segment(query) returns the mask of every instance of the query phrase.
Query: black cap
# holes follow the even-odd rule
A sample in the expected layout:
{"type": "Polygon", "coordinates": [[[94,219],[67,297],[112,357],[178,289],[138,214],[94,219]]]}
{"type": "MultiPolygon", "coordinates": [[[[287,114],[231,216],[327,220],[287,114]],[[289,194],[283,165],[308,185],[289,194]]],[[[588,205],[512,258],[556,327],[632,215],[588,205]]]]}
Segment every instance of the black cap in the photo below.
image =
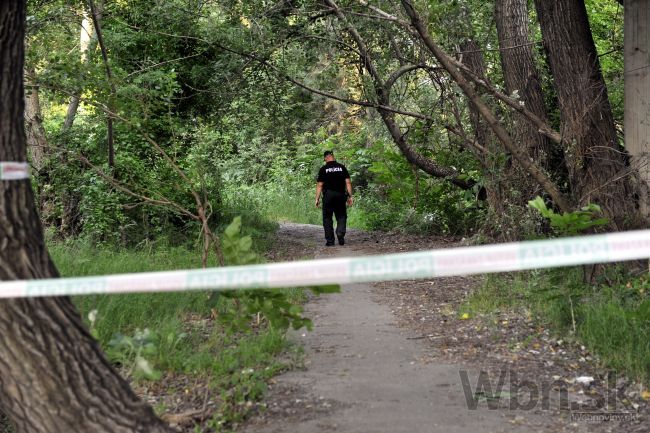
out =
{"type": "Polygon", "coordinates": [[[329,150],[328,150],[324,152],[323,156],[324,158],[330,155],[333,155],[333,151],[329,150]]]}

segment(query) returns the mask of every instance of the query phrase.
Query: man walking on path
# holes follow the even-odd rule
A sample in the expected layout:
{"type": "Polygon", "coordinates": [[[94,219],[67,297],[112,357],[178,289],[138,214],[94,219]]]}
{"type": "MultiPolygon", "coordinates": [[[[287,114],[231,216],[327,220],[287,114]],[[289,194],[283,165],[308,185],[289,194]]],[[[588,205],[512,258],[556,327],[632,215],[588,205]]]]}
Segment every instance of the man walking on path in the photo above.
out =
{"type": "Polygon", "coordinates": [[[334,242],[333,213],[336,217],[337,224],[336,233],[340,245],[344,245],[344,239],[346,231],[346,222],[347,218],[346,201],[348,206],[352,206],[352,186],[349,174],[345,166],[337,162],[332,151],[324,151],[324,157],[325,165],[320,168],[317,180],[316,199],[316,207],[320,207],[320,199],[322,194],[323,202],[322,212],[323,214],[323,225],[325,233],[326,242],[326,246],[333,246],[334,242]]]}

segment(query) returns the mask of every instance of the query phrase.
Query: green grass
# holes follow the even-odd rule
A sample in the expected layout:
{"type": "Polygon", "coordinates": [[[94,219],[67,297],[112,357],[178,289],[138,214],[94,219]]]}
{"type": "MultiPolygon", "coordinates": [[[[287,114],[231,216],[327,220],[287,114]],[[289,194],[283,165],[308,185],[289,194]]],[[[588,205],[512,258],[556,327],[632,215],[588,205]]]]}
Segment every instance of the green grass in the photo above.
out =
{"type": "Polygon", "coordinates": [[[573,334],[573,338],[588,347],[607,367],[650,385],[650,308],[650,283],[647,276],[628,278],[623,270],[613,268],[608,270],[601,283],[593,286],[583,283],[583,268],[577,267],[540,271],[522,272],[514,274],[489,276],[484,285],[470,296],[462,311],[471,314],[491,314],[503,309],[517,309],[523,307],[533,312],[539,321],[561,335],[573,334]]]}
{"type": "MultiPolygon", "coordinates": [[[[290,181],[286,184],[271,183],[248,185],[226,186],[223,193],[225,203],[227,208],[237,209],[242,214],[248,213],[247,209],[269,220],[281,222],[287,221],[297,223],[322,225],[322,210],[315,207],[315,184],[301,184],[296,181],[290,181]]],[[[439,233],[445,231],[440,224],[439,217],[395,204],[391,205],[386,199],[380,199],[367,192],[356,191],[354,195],[354,205],[348,208],[347,227],[364,230],[394,230],[417,233],[439,233]]]]}
{"type": "MultiPolygon", "coordinates": [[[[186,313],[206,314],[210,310],[206,305],[206,294],[202,292],[182,293],[132,294],[126,295],[94,295],[75,298],[75,302],[84,320],[91,311],[96,310],[98,316],[95,328],[99,342],[105,346],[115,333],[132,333],[137,329],[156,329],[165,324],[178,322],[176,326],[180,326],[180,321],[186,313]]],[[[194,268],[200,267],[200,252],[181,247],[153,247],[135,250],[95,247],[83,241],[49,244],[49,251],[60,272],[64,277],[144,272],[194,268]]]]}
{"type": "MultiPolygon", "coordinates": [[[[252,207],[265,218],[272,221],[322,225],[322,210],[315,207],[315,185],[281,185],[270,183],[272,184],[244,186],[239,185],[235,188],[226,188],[224,195],[228,207],[240,208],[252,207]]],[[[383,211],[369,210],[367,205],[370,201],[356,193],[354,206],[348,208],[348,215],[347,226],[351,228],[367,230],[375,228],[372,223],[372,215],[383,214],[383,211]]]]}
{"type": "MultiPolygon", "coordinates": [[[[60,272],[64,276],[104,275],[118,273],[126,273],[196,268],[201,266],[201,255],[199,251],[183,247],[172,247],[164,244],[158,245],[154,243],[135,249],[114,248],[103,246],[96,246],[84,241],[72,241],[68,242],[49,242],[48,249],[60,272]]],[[[211,258],[211,265],[215,264],[214,258],[211,258]]]]}
{"type": "Polygon", "coordinates": [[[580,307],[580,318],[579,335],[582,340],[615,370],[620,370],[631,372],[633,376],[641,379],[650,386],[650,308],[650,298],[649,294],[650,284],[645,277],[621,281],[612,286],[601,287],[599,291],[588,297],[580,307]]]}
{"type": "Polygon", "coordinates": [[[247,207],[252,207],[265,218],[274,221],[288,221],[307,224],[321,224],[321,214],[319,209],[315,207],[314,201],[315,197],[315,186],[311,189],[305,186],[280,185],[272,183],[261,185],[239,185],[235,187],[226,187],[224,194],[224,202],[230,207],[239,209],[247,207]]]}
{"type": "MultiPolygon", "coordinates": [[[[258,400],[263,394],[268,379],[298,359],[298,349],[289,345],[282,330],[276,330],[264,325],[243,331],[233,329],[210,317],[216,312],[222,312],[235,301],[226,297],[212,296],[205,292],[81,296],[73,298],[75,303],[111,361],[138,380],[148,379],[155,380],[163,373],[183,373],[209,381],[222,404],[211,420],[211,428],[221,431],[243,418],[250,407],[241,402],[258,400]],[[146,360],[150,370],[140,368],[137,362],[138,356],[146,360]],[[96,310],[96,319],[91,323],[88,315],[96,310]],[[283,356],[283,362],[279,361],[279,355],[286,353],[292,356],[283,356]]],[[[187,248],[160,245],[137,249],[114,249],[107,247],[95,247],[82,241],[64,243],[50,243],[49,250],[62,276],[81,276],[193,268],[200,267],[200,253],[187,248]]],[[[291,289],[288,296],[290,300],[297,301],[305,297],[301,289],[291,289]]]]}

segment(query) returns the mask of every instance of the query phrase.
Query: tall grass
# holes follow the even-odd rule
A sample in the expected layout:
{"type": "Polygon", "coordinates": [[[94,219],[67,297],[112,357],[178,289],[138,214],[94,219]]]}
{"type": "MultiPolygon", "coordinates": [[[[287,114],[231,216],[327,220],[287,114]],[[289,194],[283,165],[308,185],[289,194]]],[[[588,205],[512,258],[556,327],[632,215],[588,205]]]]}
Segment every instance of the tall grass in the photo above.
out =
{"type": "Polygon", "coordinates": [[[650,385],[650,315],[646,306],[650,303],[650,297],[648,291],[650,285],[644,277],[634,279],[611,286],[603,287],[584,301],[580,308],[581,323],[579,329],[579,335],[584,342],[597,353],[614,369],[630,372],[634,376],[642,379],[646,384],[650,385]]]}
{"type": "MultiPolygon", "coordinates": [[[[155,329],[166,323],[177,321],[187,312],[206,313],[205,294],[197,292],[190,293],[171,293],[79,296],[73,300],[85,319],[90,311],[97,310],[98,318],[96,326],[98,340],[105,346],[115,333],[130,333],[139,328],[148,328],[155,329]]],[[[200,253],[183,247],[172,247],[151,245],[135,250],[93,246],[87,241],[74,241],[65,243],[50,243],[49,251],[62,276],[68,277],[77,276],[100,275],[195,268],[200,267],[200,253]]]]}
{"type": "Polygon", "coordinates": [[[276,183],[270,183],[261,185],[240,185],[227,187],[224,193],[224,200],[228,206],[239,208],[252,207],[264,217],[274,221],[285,221],[308,224],[321,224],[321,211],[315,207],[315,189],[276,183]]]}
{"type": "MultiPolygon", "coordinates": [[[[228,205],[240,209],[251,206],[265,218],[274,221],[322,225],[322,208],[315,208],[315,185],[302,185],[269,183],[265,184],[231,186],[226,188],[224,199],[228,205]]],[[[354,205],[347,210],[348,215],[347,226],[351,228],[366,230],[397,230],[421,232],[432,231],[439,231],[434,220],[427,219],[427,215],[415,212],[411,209],[399,209],[373,197],[357,192],[354,196],[354,205]]]]}
{"type": "MultiPolygon", "coordinates": [[[[221,400],[218,410],[208,422],[215,431],[221,431],[244,417],[251,406],[241,403],[259,399],[266,388],[266,381],[296,359],[297,349],[289,345],[283,331],[263,326],[243,332],[230,329],[214,319],[231,299],[218,296],[210,296],[205,292],[185,292],[177,293],[78,296],[73,299],[75,303],[111,361],[120,366],[125,373],[137,379],[155,379],[165,371],[205,377],[221,400]],[[153,370],[143,374],[136,368],[139,364],[138,357],[143,357],[153,370]],[[90,311],[96,311],[96,321],[89,320],[90,311]],[[280,356],[288,351],[291,356],[280,356]]],[[[49,250],[62,276],[80,276],[195,268],[200,267],[200,252],[191,248],[171,247],[164,244],[153,244],[137,249],[116,249],[108,247],[95,247],[83,240],[64,243],[50,243],[49,250]]],[[[299,299],[302,294],[301,290],[291,290],[291,299],[299,299]]]]}

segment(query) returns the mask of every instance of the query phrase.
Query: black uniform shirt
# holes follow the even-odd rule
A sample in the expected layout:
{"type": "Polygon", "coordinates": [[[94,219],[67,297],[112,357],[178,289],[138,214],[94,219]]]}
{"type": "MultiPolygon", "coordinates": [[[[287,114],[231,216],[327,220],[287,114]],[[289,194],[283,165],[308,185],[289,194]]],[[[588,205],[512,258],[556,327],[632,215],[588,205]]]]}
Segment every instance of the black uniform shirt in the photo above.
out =
{"type": "Polygon", "coordinates": [[[335,161],[330,161],[320,168],[317,180],[317,182],[324,182],[323,191],[337,191],[342,193],[346,193],[346,179],[351,178],[345,166],[335,161]]]}

